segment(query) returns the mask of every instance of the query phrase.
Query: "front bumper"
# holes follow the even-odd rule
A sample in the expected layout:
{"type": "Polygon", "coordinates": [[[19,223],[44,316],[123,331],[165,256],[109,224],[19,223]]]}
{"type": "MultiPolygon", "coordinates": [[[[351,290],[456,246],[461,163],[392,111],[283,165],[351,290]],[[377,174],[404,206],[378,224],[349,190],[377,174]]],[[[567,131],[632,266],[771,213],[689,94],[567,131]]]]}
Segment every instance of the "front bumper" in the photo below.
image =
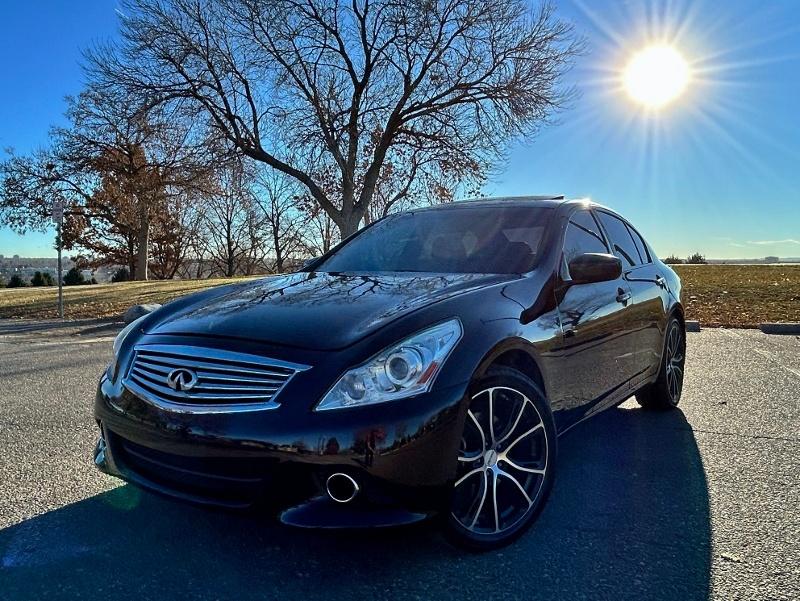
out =
{"type": "Polygon", "coordinates": [[[447,503],[456,467],[456,459],[463,423],[467,383],[384,405],[320,412],[300,408],[298,399],[286,399],[280,408],[268,411],[204,414],[175,413],[158,408],[104,377],[98,387],[94,412],[102,433],[94,454],[98,469],[150,490],[198,503],[238,508],[265,506],[279,510],[283,523],[311,527],[352,527],[390,525],[415,522],[441,510],[447,503]],[[350,503],[335,503],[324,493],[327,476],[339,472],[350,475],[359,484],[360,492],[350,503]]]}

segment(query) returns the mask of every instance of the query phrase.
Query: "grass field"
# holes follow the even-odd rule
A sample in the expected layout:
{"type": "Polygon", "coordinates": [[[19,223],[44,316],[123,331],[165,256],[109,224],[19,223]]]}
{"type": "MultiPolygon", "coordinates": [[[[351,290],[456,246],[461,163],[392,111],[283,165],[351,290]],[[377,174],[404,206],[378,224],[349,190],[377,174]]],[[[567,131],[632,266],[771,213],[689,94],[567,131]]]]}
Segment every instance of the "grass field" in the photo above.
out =
{"type": "Polygon", "coordinates": [[[800,322],[800,265],[675,265],[684,285],[684,300],[687,319],[697,319],[703,326],[756,327],[763,322],[800,322]]]}
{"type": "MultiPolygon", "coordinates": [[[[65,318],[120,317],[130,305],[148,303],[164,303],[171,299],[213,286],[240,281],[242,279],[212,279],[208,280],[171,280],[140,282],[132,282],[64,287],[65,318]]],[[[0,318],[23,318],[40,319],[57,317],[57,287],[37,288],[0,289],[0,318]]]]}
{"type": "MultiPolygon", "coordinates": [[[[687,319],[698,319],[703,326],[754,327],[765,321],[800,322],[800,265],[751,266],[745,265],[680,265],[675,267],[683,281],[687,319]]],[[[207,287],[238,281],[229,279],[134,282],[64,288],[66,318],[119,317],[130,305],[151,302],[160,303],[207,287]]],[[[57,288],[24,288],[20,289],[0,289],[0,318],[23,318],[40,319],[57,317],[56,300],[57,288]]]]}

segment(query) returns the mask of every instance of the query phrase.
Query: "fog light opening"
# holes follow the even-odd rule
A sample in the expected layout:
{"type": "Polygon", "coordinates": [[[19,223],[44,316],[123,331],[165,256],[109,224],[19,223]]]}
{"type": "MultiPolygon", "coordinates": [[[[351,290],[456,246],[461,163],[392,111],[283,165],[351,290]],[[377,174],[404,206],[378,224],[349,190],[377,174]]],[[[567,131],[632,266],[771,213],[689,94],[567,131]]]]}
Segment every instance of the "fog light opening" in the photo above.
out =
{"type": "Polygon", "coordinates": [[[356,496],[360,489],[356,481],[349,475],[342,473],[334,473],[326,480],[326,490],[330,498],[336,502],[341,503],[347,503],[353,500],[356,496]]]}

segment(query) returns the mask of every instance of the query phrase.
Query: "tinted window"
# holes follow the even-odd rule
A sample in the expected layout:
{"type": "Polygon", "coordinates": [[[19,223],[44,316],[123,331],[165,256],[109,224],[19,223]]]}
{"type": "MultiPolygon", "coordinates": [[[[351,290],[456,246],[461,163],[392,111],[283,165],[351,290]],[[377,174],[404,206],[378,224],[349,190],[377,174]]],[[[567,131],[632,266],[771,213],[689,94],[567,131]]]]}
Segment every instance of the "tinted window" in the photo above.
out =
{"type": "Polygon", "coordinates": [[[324,261],[316,270],[328,272],[390,272],[394,271],[454,273],[525,273],[534,267],[544,233],[552,212],[549,207],[482,207],[450,208],[440,210],[411,212],[387,217],[361,233],[324,261]]]}
{"type": "Polygon", "coordinates": [[[628,224],[628,228],[636,246],[642,261],[642,263],[650,263],[652,260],[643,239],[639,233],[633,227],[628,224]]]}
{"type": "Polygon", "coordinates": [[[618,256],[623,262],[623,269],[635,266],[641,263],[638,250],[625,223],[621,220],[605,212],[599,211],[598,217],[608,233],[614,254],[618,256]]]}
{"type": "Polygon", "coordinates": [[[582,253],[608,253],[609,251],[604,241],[597,224],[589,211],[579,211],[572,216],[566,230],[564,242],[564,261],[568,265],[571,260],[582,253]]]}

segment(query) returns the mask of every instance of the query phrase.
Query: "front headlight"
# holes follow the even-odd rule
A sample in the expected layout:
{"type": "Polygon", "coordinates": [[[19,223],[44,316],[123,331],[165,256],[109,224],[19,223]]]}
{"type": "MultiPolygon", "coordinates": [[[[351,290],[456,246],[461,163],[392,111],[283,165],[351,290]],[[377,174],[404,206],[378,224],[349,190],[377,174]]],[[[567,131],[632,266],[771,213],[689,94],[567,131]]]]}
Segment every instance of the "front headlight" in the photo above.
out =
{"type": "Polygon", "coordinates": [[[452,319],[418,333],[386,349],[365,363],[346,372],[324,397],[314,410],[325,410],[366,405],[406,398],[429,390],[440,368],[463,334],[459,319],[452,319]]]}

